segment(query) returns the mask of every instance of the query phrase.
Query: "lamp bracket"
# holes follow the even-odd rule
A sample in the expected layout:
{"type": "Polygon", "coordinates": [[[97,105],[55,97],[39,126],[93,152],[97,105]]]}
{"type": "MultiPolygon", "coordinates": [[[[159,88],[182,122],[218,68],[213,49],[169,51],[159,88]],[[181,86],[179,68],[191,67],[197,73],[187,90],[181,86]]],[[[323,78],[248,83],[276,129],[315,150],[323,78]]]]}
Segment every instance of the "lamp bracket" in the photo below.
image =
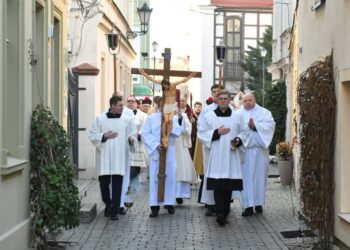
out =
{"type": "Polygon", "coordinates": [[[126,37],[128,38],[126,39],[135,39],[137,36],[141,36],[147,33],[143,31],[127,31],[126,37]]]}

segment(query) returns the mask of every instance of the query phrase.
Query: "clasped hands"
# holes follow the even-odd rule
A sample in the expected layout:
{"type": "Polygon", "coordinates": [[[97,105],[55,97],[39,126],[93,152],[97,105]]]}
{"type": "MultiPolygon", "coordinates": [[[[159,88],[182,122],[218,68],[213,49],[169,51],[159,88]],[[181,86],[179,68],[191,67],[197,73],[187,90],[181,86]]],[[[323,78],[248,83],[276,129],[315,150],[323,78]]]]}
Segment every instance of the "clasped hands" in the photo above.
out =
{"type": "Polygon", "coordinates": [[[252,118],[250,118],[248,124],[249,129],[255,130],[256,129],[254,121],[252,118]]]}

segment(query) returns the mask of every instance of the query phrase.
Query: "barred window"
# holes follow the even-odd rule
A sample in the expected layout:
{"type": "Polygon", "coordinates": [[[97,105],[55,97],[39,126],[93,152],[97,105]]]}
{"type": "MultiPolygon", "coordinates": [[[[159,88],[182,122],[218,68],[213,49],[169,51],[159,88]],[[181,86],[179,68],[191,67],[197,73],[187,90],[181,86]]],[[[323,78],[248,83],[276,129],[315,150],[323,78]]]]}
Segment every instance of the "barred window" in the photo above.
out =
{"type": "MultiPolygon", "coordinates": [[[[242,50],[242,33],[241,35],[242,29],[242,20],[240,16],[230,16],[226,18],[226,37],[225,42],[227,49],[226,63],[224,70],[224,76],[225,80],[236,81],[242,80],[243,71],[239,64],[241,58],[242,50]]],[[[250,21],[254,23],[255,16],[251,16],[250,21]]]]}

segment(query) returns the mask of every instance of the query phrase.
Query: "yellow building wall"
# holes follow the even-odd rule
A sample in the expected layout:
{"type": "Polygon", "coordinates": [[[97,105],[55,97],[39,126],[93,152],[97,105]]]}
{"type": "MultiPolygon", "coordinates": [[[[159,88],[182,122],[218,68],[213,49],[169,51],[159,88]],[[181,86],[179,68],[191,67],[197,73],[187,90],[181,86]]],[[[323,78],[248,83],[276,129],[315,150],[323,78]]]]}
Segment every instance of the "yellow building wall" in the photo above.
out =
{"type": "MultiPolygon", "coordinates": [[[[350,24],[350,1],[328,1],[318,9],[311,11],[314,1],[299,1],[299,6],[296,21],[296,29],[292,32],[295,40],[291,44],[291,73],[293,80],[296,95],[297,81],[298,76],[303,72],[314,62],[318,60],[322,60],[333,52],[333,66],[337,103],[336,126],[335,144],[334,167],[334,182],[335,186],[334,193],[334,236],[347,246],[350,247],[350,198],[349,194],[350,186],[350,166],[349,168],[350,156],[349,152],[350,144],[350,134],[349,130],[350,116],[349,108],[350,104],[350,59],[349,54],[350,34],[349,30],[350,24]]],[[[296,163],[298,160],[298,155],[296,155],[296,163]]],[[[288,126],[293,126],[292,122],[288,126]]]]}
{"type": "MultiPolygon", "coordinates": [[[[60,62],[59,61],[61,71],[59,72],[60,76],[59,83],[60,81],[59,91],[60,95],[59,96],[59,108],[60,112],[59,117],[60,124],[67,130],[67,109],[68,105],[67,101],[68,101],[67,93],[68,93],[67,85],[65,82],[67,71],[67,66],[65,62],[67,51],[67,39],[68,29],[67,25],[68,21],[68,0],[53,0],[53,5],[51,13],[52,14],[51,21],[56,17],[60,22],[60,62]]],[[[57,72],[51,72],[51,74],[57,72]]],[[[48,41],[51,42],[53,41],[48,41]]]]}
{"type": "MultiPolygon", "coordinates": [[[[299,48],[298,41],[298,32],[299,34],[298,26],[298,22],[295,22],[293,28],[292,33],[293,31],[290,46],[290,59],[291,63],[290,64],[290,86],[287,86],[287,92],[288,98],[290,102],[290,110],[288,114],[291,116],[287,125],[290,129],[289,138],[286,137],[287,141],[294,142],[294,162],[293,160],[294,168],[294,173],[295,187],[299,187],[299,177],[300,167],[297,160],[299,156],[299,148],[297,136],[297,124],[298,116],[297,114],[298,110],[296,96],[297,98],[298,74],[298,46],[299,48]]],[[[296,188],[297,193],[300,191],[296,188]]]]}
{"type": "Polygon", "coordinates": [[[0,154],[0,249],[13,250],[28,249],[31,238],[31,225],[29,191],[30,171],[29,157],[30,145],[30,125],[33,106],[33,97],[35,89],[36,77],[42,79],[44,84],[43,99],[45,105],[53,106],[54,95],[59,96],[59,113],[58,118],[62,124],[66,124],[66,115],[64,109],[64,95],[67,91],[64,86],[65,74],[64,50],[66,46],[67,28],[67,0],[37,0],[36,2],[30,1],[19,1],[19,12],[18,17],[20,30],[9,31],[5,30],[6,15],[2,13],[6,8],[7,1],[0,1],[0,100],[0,154]],[[8,49],[4,43],[8,32],[19,32],[20,41],[18,41],[17,55],[20,59],[18,64],[20,68],[10,69],[11,74],[15,71],[18,75],[18,92],[15,99],[19,101],[16,106],[7,107],[8,102],[4,101],[4,96],[9,101],[13,92],[8,92],[4,81],[8,72],[3,72],[7,62],[6,54],[8,49]],[[41,60],[44,65],[43,71],[36,75],[34,69],[30,64],[29,52],[31,44],[35,41],[34,32],[36,3],[43,7],[44,14],[43,27],[44,46],[40,48],[43,56],[35,59],[41,60]],[[48,26],[53,23],[54,17],[60,22],[59,46],[59,72],[53,72],[51,59],[52,55],[50,49],[53,42],[48,36],[48,26]],[[9,127],[8,117],[3,113],[10,108],[17,115],[19,123],[9,127]],[[59,82],[58,93],[53,89],[52,76],[58,76],[59,82]],[[11,141],[12,145],[6,145],[3,139],[5,134],[10,138],[14,136],[15,140],[11,141]],[[2,152],[9,146],[11,149],[8,155],[2,152]],[[17,165],[13,163],[17,161],[17,165]]]}

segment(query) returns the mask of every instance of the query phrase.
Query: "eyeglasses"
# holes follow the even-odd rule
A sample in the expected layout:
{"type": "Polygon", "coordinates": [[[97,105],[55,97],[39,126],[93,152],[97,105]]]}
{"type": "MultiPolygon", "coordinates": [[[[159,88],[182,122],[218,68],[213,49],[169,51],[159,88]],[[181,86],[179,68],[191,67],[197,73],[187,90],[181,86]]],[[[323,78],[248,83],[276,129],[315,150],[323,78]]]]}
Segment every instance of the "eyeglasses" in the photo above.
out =
{"type": "Polygon", "coordinates": [[[220,101],[225,100],[229,100],[229,98],[219,98],[220,101]]]}

